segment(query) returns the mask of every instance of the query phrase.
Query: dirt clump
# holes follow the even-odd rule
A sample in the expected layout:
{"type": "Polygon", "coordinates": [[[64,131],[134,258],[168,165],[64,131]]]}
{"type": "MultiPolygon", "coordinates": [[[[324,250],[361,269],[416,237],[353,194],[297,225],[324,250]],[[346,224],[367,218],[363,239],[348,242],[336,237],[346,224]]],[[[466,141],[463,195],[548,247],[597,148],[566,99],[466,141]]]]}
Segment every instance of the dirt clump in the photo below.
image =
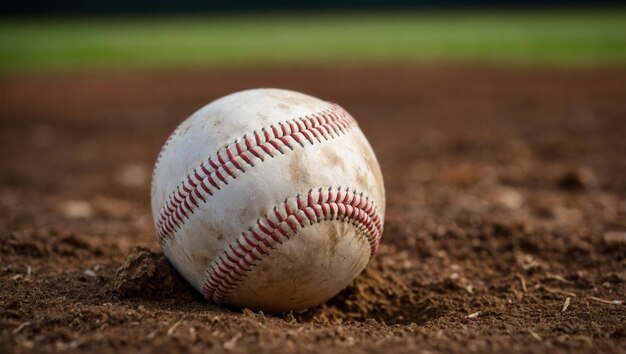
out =
{"type": "Polygon", "coordinates": [[[125,259],[123,264],[116,270],[115,275],[111,282],[111,288],[116,294],[122,298],[150,298],[177,295],[184,295],[189,290],[183,279],[179,276],[162,253],[156,253],[144,247],[136,246],[125,259]]]}

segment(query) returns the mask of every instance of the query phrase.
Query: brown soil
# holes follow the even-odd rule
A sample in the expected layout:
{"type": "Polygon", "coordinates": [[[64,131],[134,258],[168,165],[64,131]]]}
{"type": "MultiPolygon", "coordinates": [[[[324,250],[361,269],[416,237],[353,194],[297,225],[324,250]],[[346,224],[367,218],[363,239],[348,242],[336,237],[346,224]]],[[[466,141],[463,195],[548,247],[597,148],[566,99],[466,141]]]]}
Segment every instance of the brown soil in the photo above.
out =
{"type": "Polygon", "coordinates": [[[213,72],[127,72],[1,77],[0,180],[0,352],[194,352],[206,351],[309,352],[332,350],[338,353],[371,352],[577,352],[622,353],[626,352],[626,216],[626,71],[591,69],[571,71],[449,67],[252,70],[213,72]],[[160,146],[177,123],[208,101],[237,90],[258,86],[292,88],[340,103],[355,116],[374,147],[383,168],[388,196],[388,211],[381,250],[354,284],[328,303],[300,314],[266,314],[218,307],[206,302],[177,277],[159,252],[149,210],[149,175],[160,146]]]}

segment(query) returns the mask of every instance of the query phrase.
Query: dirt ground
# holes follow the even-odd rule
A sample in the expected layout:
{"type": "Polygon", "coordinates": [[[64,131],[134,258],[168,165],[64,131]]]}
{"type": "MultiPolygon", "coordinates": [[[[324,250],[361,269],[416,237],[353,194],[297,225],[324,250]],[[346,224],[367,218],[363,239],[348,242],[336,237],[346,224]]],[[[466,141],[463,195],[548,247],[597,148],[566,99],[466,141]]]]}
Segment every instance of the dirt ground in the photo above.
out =
{"type": "Polygon", "coordinates": [[[302,68],[261,70],[150,72],[107,72],[0,77],[1,108],[0,149],[0,353],[79,352],[118,353],[181,352],[323,352],[349,353],[403,352],[560,353],[565,352],[626,353],[626,149],[626,71],[603,69],[568,70],[422,66],[387,68],[302,68]],[[388,197],[385,230],[380,251],[356,282],[327,304],[300,314],[271,314],[218,307],[204,301],[177,277],[159,252],[149,209],[149,177],[160,146],[178,123],[204,104],[227,93],[250,87],[280,87],[303,91],[339,103],[352,113],[371,142],[382,165],[388,197]]]}

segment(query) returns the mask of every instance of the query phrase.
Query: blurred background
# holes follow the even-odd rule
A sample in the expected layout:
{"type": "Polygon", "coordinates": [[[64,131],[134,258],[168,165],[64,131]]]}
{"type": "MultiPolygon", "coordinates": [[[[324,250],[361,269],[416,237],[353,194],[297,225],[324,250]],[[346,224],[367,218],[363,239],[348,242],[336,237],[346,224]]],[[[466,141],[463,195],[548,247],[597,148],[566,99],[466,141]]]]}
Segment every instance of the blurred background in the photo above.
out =
{"type": "Polygon", "coordinates": [[[164,68],[314,64],[437,62],[510,63],[527,65],[622,64],[626,59],[626,16],[618,1],[458,1],[308,1],[302,2],[274,1],[236,1],[232,2],[147,0],[139,1],[92,1],[70,0],[57,1],[11,0],[3,2],[0,26],[0,71],[5,73],[102,68],[164,68]]]}
{"type": "MultiPolygon", "coordinates": [[[[341,353],[413,351],[448,352],[624,353],[626,228],[626,8],[620,1],[316,1],[6,0],[0,6],[0,348],[0,352],[48,352],[67,349],[85,352],[204,352],[208,349],[247,349],[263,352],[298,352],[310,348],[341,353]],[[387,196],[385,231],[380,251],[353,288],[318,312],[322,318],[347,320],[339,327],[326,320],[311,323],[230,312],[161,285],[137,286],[139,297],[146,288],[154,289],[154,298],[123,299],[113,291],[117,270],[136,244],[158,251],[150,205],[151,170],[163,143],[178,124],[202,106],[231,92],[258,87],[279,87],[303,92],[338,103],[353,115],[373,147],[382,168],[387,196]],[[371,318],[394,326],[372,325],[371,318]]],[[[153,282],[166,284],[158,273],[153,282]]]]}

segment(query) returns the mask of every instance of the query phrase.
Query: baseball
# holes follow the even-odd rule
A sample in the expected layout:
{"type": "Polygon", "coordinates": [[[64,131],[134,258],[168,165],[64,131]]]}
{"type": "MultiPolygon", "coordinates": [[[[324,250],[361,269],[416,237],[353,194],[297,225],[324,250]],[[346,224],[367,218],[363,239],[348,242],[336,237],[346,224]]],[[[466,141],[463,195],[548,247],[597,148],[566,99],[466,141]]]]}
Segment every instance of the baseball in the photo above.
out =
{"type": "Polygon", "coordinates": [[[323,303],[345,288],[361,272],[378,248],[384,223],[385,193],[380,168],[372,149],[353,117],[338,105],[302,93],[278,89],[252,89],[231,94],[206,105],[179,125],[165,143],[155,165],[152,181],[151,206],[158,239],[165,255],[182,276],[210,301],[221,304],[271,311],[301,310],[323,303]]]}

